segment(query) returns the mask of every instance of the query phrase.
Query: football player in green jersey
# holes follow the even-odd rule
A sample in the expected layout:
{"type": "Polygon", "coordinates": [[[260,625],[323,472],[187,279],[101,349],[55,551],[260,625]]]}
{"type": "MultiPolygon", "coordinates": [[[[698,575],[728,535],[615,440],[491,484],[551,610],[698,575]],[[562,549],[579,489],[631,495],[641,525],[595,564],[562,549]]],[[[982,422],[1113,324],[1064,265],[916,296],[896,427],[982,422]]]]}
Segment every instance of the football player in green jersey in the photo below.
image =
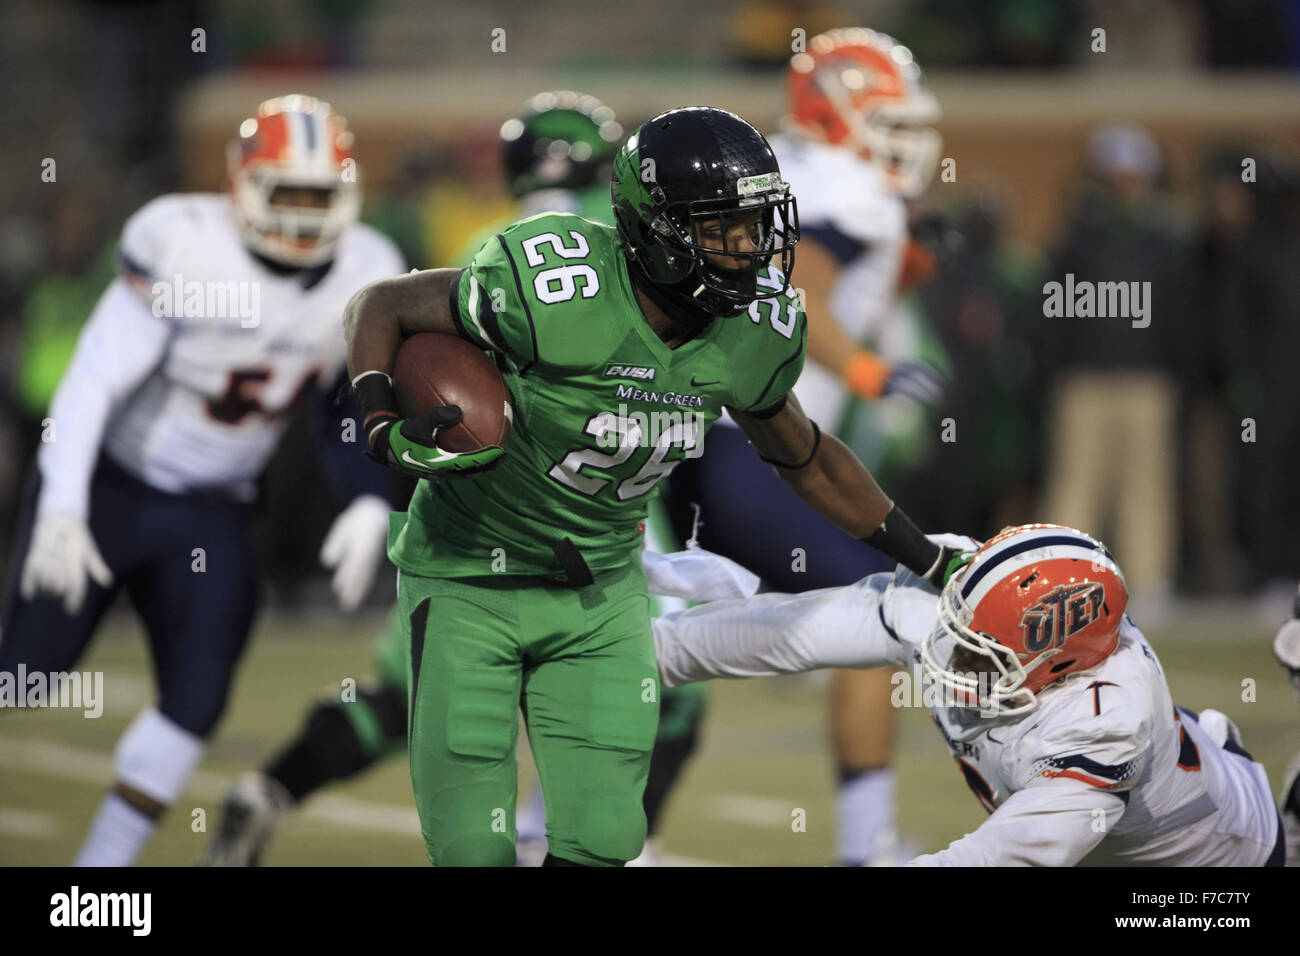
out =
{"type": "Polygon", "coordinates": [[[683,457],[697,452],[704,431],[727,407],[763,457],[819,512],[924,576],[941,582],[950,554],[917,531],[840,441],[822,435],[789,393],[803,364],[805,319],[788,283],[798,234],[796,206],[766,140],[744,120],[720,110],[696,107],[665,112],[636,130],[616,156],[611,186],[617,229],[564,213],[524,219],[487,242],[467,269],[430,270],[370,284],[352,298],[345,317],[350,367],[373,457],[423,478],[407,513],[396,516],[388,554],[400,569],[399,602],[409,654],[409,750],[414,791],[429,859],[437,865],[513,865],[516,709],[522,708],[546,801],[550,865],[620,865],[640,853],[646,830],[641,800],[658,714],[658,687],[640,546],[647,494],[683,457]],[[390,377],[403,336],[426,331],[456,334],[495,353],[512,397],[514,424],[509,446],[454,455],[436,447],[437,431],[461,418],[455,405],[400,420],[390,377]]]}

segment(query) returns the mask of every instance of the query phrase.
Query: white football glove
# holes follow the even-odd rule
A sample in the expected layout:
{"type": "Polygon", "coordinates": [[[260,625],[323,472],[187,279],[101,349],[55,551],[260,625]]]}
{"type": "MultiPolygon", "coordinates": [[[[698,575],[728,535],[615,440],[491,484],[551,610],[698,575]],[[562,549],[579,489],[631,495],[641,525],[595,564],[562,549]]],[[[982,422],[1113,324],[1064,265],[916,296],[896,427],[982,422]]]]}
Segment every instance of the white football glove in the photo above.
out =
{"type": "Polygon", "coordinates": [[[947,387],[947,380],[938,370],[923,362],[904,361],[893,364],[883,390],[883,395],[901,395],[922,404],[937,405],[941,402],[947,387]]]}
{"type": "Polygon", "coordinates": [[[107,588],[113,583],[113,575],[98,551],[89,528],[82,519],[66,513],[52,512],[37,516],[21,576],[20,593],[23,599],[29,600],[42,593],[62,597],[64,610],[70,615],[78,614],[85,600],[88,574],[100,587],[107,588]]]}
{"type": "Polygon", "coordinates": [[[1273,648],[1276,659],[1286,669],[1294,687],[1300,693],[1300,619],[1293,618],[1281,626],[1274,640],[1273,648]]]}
{"type": "Polygon", "coordinates": [[[320,561],[327,568],[335,571],[332,581],[332,588],[341,608],[347,612],[356,609],[368,592],[385,550],[388,535],[390,504],[377,495],[361,495],[339,514],[326,535],[320,554],[320,561]]]}

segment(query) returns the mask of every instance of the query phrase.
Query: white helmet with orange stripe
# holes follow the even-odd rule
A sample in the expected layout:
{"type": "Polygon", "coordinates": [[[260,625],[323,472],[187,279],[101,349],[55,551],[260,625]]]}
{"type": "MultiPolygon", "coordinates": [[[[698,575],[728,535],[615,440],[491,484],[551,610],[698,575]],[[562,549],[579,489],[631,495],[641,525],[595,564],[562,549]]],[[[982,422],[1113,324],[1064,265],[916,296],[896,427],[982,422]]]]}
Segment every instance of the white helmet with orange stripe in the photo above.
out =
{"type": "Polygon", "coordinates": [[[306,268],[330,261],[343,230],[358,218],[361,198],[350,133],[343,118],[331,110],[329,104],[309,96],[292,94],[261,102],[255,116],[244,120],[228,152],[228,176],[236,220],[243,241],[251,250],[286,265],[306,268]]]}
{"type": "Polygon", "coordinates": [[[909,49],[888,35],[867,29],[845,28],[831,30],[811,38],[805,51],[793,55],[787,71],[789,123],[803,135],[834,145],[851,148],[877,166],[891,185],[904,198],[914,198],[923,192],[935,174],[941,143],[940,134],[930,126],[940,118],[939,104],[925,86],[923,76],[909,49]]]}
{"type": "Polygon", "coordinates": [[[985,717],[1025,714],[1037,705],[1037,694],[1050,684],[1098,665],[1115,650],[1129,595],[1122,572],[1102,543],[1082,532],[1060,525],[1034,524],[1005,529],[982,546],[967,566],[949,579],[940,597],[937,626],[920,645],[922,672],[952,694],[961,706],[979,709],[985,717]]]}

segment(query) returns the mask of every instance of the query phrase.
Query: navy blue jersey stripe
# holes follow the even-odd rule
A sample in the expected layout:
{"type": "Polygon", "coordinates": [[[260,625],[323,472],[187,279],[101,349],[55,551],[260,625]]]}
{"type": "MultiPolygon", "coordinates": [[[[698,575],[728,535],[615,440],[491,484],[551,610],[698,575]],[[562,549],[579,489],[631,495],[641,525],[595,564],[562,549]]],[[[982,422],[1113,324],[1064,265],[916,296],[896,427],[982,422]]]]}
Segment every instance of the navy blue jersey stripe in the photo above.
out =
{"type": "Polygon", "coordinates": [[[314,116],[310,114],[302,113],[300,115],[306,127],[306,133],[307,149],[309,153],[314,152],[316,148],[316,133],[314,121],[314,116]]]}
{"type": "MultiPolygon", "coordinates": [[[[1009,547],[971,573],[962,586],[962,597],[968,598],[978,583],[994,569],[1015,556],[1039,548],[1057,545],[1073,545],[1096,551],[1094,543],[1088,539],[1078,535],[1060,534],[1023,541],[1009,547]]],[[[1109,559],[1113,560],[1108,552],[1102,547],[1101,552],[1109,559]]]]}
{"type": "Polygon", "coordinates": [[[1060,770],[1077,768],[1098,777],[1116,781],[1121,781],[1131,776],[1134,771],[1133,761],[1118,765],[1111,765],[1103,764],[1081,755],[1070,755],[1063,757],[1048,758],[1047,763],[1053,767],[1060,770]]]}
{"type": "Polygon", "coordinates": [[[124,251],[119,251],[118,255],[119,265],[123,271],[143,279],[150,280],[153,278],[149,270],[131,257],[124,251]]]}
{"type": "Polygon", "coordinates": [[[823,247],[842,267],[866,252],[868,248],[866,243],[845,233],[831,223],[822,223],[807,225],[800,223],[801,240],[812,240],[823,247]]]}

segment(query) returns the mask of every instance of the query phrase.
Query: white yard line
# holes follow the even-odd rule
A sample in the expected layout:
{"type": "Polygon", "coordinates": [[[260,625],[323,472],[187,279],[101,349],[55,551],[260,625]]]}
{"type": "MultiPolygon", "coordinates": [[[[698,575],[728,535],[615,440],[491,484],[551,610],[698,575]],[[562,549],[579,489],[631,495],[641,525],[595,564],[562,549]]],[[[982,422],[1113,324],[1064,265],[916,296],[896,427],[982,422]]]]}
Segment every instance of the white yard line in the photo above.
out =
{"type": "Polygon", "coordinates": [[[798,807],[798,802],[788,799],[755,796],[746,794],[723,794],[710,797],[707,814],[715,819],[736,823],[777,828],[788,828],[793,820],[792,812],[798,807]]]}
{"type": "MultiPolygon", "coordinates": [[[[112,758],[108,754],[48,740],[0,736],[0,770],[34,773],[59,779],[106,787],[112,779],[112,758]]],[[[324,795],[312,799],[301,814],[308,820],[342,828],[417,838],[421,835],[418,814],[414,808],[369,802],[341,796],[324,795]]],[[[57,822],[52,815],[0,807],[0,833],[47,837],[57,832],[57,822]]],[[[216,803],[234,779],[223,774],[200,770],[193,775],[184,797],[216,803]]],[[[672,854],[662,854],[661,858],[667,866],[720,866],[725,864],[672,854]]],[[[789,817],[789,809],[784,801],[770,801],[789,817]]]]}
{"type": "Polygon", "coordinates": [[[0,806],[0,834],[36,839],[48,839],[57,835],[59,828],[56,818],[51,814],[11,807],[0,806]]]}
{"type": "MultiPolygon", "coordinates": [[[[49,740],[0,736],[0,770],[27,772],[83,783],[107,787],[112,780],[113,760],[107,753],[75,747],[49,740]]],[[[418,816],[415,809],[363,801],[337,796],[322,796],[311,801],[302,813],[305,818],[317,822],[364,831],[416,836],[420,834],[418,816]]],[[[183,799],[210,801],[215,805],[234,778],[223,774],[200,770],[193,775],[183,799]]]]}

